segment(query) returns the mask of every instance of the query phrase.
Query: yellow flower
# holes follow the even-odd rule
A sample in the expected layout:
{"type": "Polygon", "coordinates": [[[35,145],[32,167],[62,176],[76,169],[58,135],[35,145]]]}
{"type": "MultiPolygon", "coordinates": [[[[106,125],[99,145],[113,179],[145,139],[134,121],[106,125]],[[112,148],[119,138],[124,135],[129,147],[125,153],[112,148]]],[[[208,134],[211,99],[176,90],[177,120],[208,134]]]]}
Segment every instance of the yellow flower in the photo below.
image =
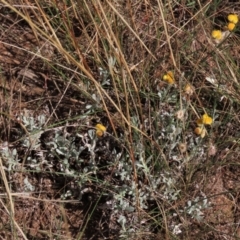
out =
{"type": "Polygon", "coordinates": [[[196,127],[194,131],[195,133],[196,134],[201,136],[201,138],[204,138],[207,132],[203,124],[202,126],[198,127],[196,127]]]}
{"type": "Polygon", "coordinates": [[[197,120],[197,124],[198,126],[207,125],[211,125],[213,121],[213,119],[205,113],[202,117],[203,118],[201,118],[197,120]]]}
{"type": "Polygon", "coordinates": [[[101,124],[98,124],[95,126],[96,130],[96,134],[98,137],[102,137],[106,131],[106,127],[101,124]]]}
{"type": "Polygon", "coordinates": [[[209,116],[207,116],[209,115],[205,113],[202,117],[202,120],[203,124],[207,125],[211,125],[213,123],[213,119],[209,116]]]}
{"type": "Polygon", "coordinates": [[[163,80],[169,83],[170,84],[174,84],[175,82],[173,74],[171,71],[168,71],[167,74],[166,73],[163,77],[163,80]]]}
{"type": "Polygon", "coordinates": [[[239,20],[238,17],[238,15],[236,14],[229,14],[228,17],[228,21],[232,23],[237,24],[239,20]]]}
{"type": "Polygon", "coordinates": [[[213,30],[211,35],[212,35],[213,38],[219,40],[221,40],[223,36],[222,37],[222,32],[219,30],[213,30]]]}
{"type": "Polygon", "coordinates": [[[235,24],[231,22],[229,23],[228,23],[227,27],[229,31],[233,31],[235,27],[235,24]]]}

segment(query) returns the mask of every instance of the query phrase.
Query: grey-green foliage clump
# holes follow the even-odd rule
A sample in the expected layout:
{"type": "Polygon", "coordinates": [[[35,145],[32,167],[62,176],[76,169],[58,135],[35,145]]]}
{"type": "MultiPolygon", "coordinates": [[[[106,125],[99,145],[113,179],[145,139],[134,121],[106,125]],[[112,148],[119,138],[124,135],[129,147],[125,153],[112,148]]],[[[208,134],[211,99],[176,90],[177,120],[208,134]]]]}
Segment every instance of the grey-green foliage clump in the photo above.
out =
{"type": "Polygon", "coordinates": [[[0,150],[1,156],[4,162],[4,165],[7,166],[6,170],[10,172],[10,171],[17,170],[19,167],[20,169],[20,158],[19,160],[17,150],[16,148],[10,149],[7,142],[3,142],[5,143],[1,144],[0,150]]]}
{"type": "Polygon", "coordinates": [[[40,115],[35,118],[33,116],[26,114],[24,115],[20,115],[20,121],[22,122],[29,134],[25,135],[25,136],[22,141],[22,146],[28,148],[32,150],[36,150],[40,148],[40,143],[39,139],[41,135],[43,132],[43,130],[42,130],[46,120],[46,116],[44,115],[40,115]]]}
{"type": "MultiPolygon", "coordinates": [[[[96,162],[95,155],[96,139],[93,133],[93,130],[89,130],[87,134],[71,134],[61,131],[55,131],[50,141],[44,143],[48,150],[45,155],[46,159],[51,162],[54,167],[55,171],[63,174],[67,177],[72,177],[76,182],[81,193],[84,193],[86,189],[86,184],[90,182],[90,179],[96,176],[98,169],[96,162]],[[86,155],[81,156],[84,151],[86,155]]],[[[71,191],[69,190],[61,196],[64,199],[71,196],[71,191]]]]}
{"type": "Polygon", "coordinates": [[[193,218],[199,221],[202,221],[204,216],[203,210],[208,208],[212,205],[211,204],[206,197],[202,200],[198,197],[196,197],[193,201],[189,200],[187,203],[187,206],[185,206],[184,211],[188,214],[193,218]]]}
{"type": "MultiPolygon", "coordinates": [[[[24,131],[25,136],[23,137],[19,135],[21,146],[25,148],[32,149],[38,149],[40,145],[39,144],[39,138],[42,133],[42,128],[46,120],[45,115],[40,115],[36,117],[36,119],[32,116],[27,112],[27,111],[20,115],[18,120],[21,121],[24,126],[28,132],[30,134],[25,134],[25,132],[24,131]]],[[[16,170],[18,167],[22,167],[20,163],[23,159],[19,155],[17,150],[18,149],[9,147],[9,143],[8,142],[4,142],[0,148],[0,152],[5,161],[5,165],[7,166],[8,171],[16,170]]]]}
{"type": "Polygon", "coordinates": [[[72,137],[66,138],[66,137],[62,135],[61,131],[56,131],[56,132],[52,134],[54,135],[51,141],[45,143],[49,150],[46,157],[51,159],[56,158],[57,158],[60,166],[59,171],[63,172],[70,175],[74,174],[73,170],[70,168],[70,164],[71,160],[74,160],[76,164],[80,163],[81,159],[78,158],[80,154],[84,148],[80,148],[78,149],[74,143],[74,137],[72,137]]]}
{"type": "MultiPolygon", "coordinates": [[[[25,137],[19,136],[19,143],[21,149],[25,150],[26,154],[21,154],[19,157],[18,149],[9,147],[7,142],[0,148],[0,152],[5,162],[5,166],[7,166],[8,171],[16,170],[21,168],[22,171],[29,170],[36,172],[49,172],[57,174],[61,174],[67,177],[71,177],[75,179],[80,189],[86,190],[85,187],[85,183],[89,182],[90,178],[96,175],[98,168],[95,161],[95,155],[96,139],[94,130],[90,130],[84,134],[71,134],[66,131],[67,127],[60,127],[52,129],[43,130],[46,120],[45,114],[34,117],[26,111],[24,114],[20,115],[19,119],[26,130],[21,132],[25,137]],[[90,156],[89,158],[81,157],[83,151],[90,156]],[[49,136],[41,139],[43,135],[49,136]],[[76,145],[77,139],[80,143],[76,145]]],[[[25,186],[29,189],[33,189],[35,187],[28,184],[25,186]]],[[[68,192],[63,196],[68,197],[72,194],[68,192]]]]}
{"type": "Polygon", "coordinates": [[[20,120],[29,132],[38,131],[36,130],[41,130],[44,125],[46,121],[46,116],[43,114],[40,115],[35,118],[36,117],[26,114],[22,114],[24,115],[20,115],[20,120]]]}
{"type": "MultiPolygon", "coordinates": [[[[94,129],[87,130],[80,133],[68,133],[67,126],[54,129],[43,130],[46,117],[41,115],[35,119],[32,117],[23,116],[22,121],[29,133],[22,141],[22,146],[28,150],[28,152],[34,151],[35,155],[30,154],[26,156],[24,169],[28,168],[38,172],[51,172],[51,174],[64,176],[72,179],[79,191],[78,195],[79,199],[85,194],[89,192],[93,192],[92,185],[94,181],[95,188],[100,190],[93,193],[95,194],[108,196],[106,203],[107,208],[112,210],[112,217],[117,220],[121,227],[121,236],[130,235],[130,232],[134,233],[134,227],[127,224],[131,220],[131,216],[140,209],[145,210],[149,208],[149,202],[153,202],[157,200],[164,201],[173,202],[179,199],[181,192],[178,183],[177,175],[175,174],[176,168],[173,172],[162,169],[154,170],[152,164],[156,161],[154,153],[146,155],[148,151],[145,145],[138,141],[134,142],[135,167],[138,177],[137,183],[133,178],[133,169],[132,162],[128,153],[121,151],[117,151],[116,148],[109,148],[112,138],[97,138],[94,129]],[[101,152],[105,153],[109,152],[112,157],[101,162],[101,152]],[[101,181],[99,178],[103,169],[107,170],[111,176],[110,178],[101,177],[101,181]],[[41,136],[47,133],[51,136],[45,138],[40,141],[41,136]]],[[[10,149],[7,147],[1,149],[1,154],[7,162],[8,170],[13,170],[20,166],[23,159],[19,157],[16,149],[10,149]]],[[[175,125],[179,128],[175,120],[171,122],[171,128],[164,130],[158,141],[167,140],[180,140],[179,136],[181,131],[176,131],[175,125]],[[171,135],[166,133],[170,131],[171,135]]],[[[200,205],[194,202],[188,202],[188,206],[183,210],[199,221],[202,217],[202,213],[201,209],[207,208],[207,204],[200,205]]],[[[62,199],[66,199],[72,196],[74,189],[66,189],[61,196],[62,199]]],[[[25,190],[32,191],[36,188],[31,185],[27,179],[25,179],[25,190]]],[[[137,118],[132,118],[134,124],[137,128],[139,124],[137,118]]],[[[135,219],[134,225],[141,225],[140,220],[135,219]]],[[[161,120],[163,123],[168,118],[166,113],[161,120]]],[[[169,156],[176,153],[174,145],[169,156]]],[[[173,111],[169,117],[172,118],[173,111]]],[[[136,133],[136,140],[139,137],[136,133]]]]}

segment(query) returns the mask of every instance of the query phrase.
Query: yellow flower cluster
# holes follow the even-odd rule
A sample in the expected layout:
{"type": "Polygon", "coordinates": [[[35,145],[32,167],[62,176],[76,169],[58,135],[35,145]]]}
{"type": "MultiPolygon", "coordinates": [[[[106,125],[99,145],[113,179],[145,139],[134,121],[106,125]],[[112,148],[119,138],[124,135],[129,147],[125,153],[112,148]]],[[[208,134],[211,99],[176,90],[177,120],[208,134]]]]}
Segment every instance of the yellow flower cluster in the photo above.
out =
{"type": "Polygon", "coordinates": [[[167,82],[171,85],[175,83],[174,76],[172,72],[170,71],[168,71],[167,74],[166,73],[163,77],[163,80],[167,82]]]}
{"type": "Polygon", "coordinates": [[[213,119],[205,113],[201,118],[197,120],[197,125],[199,126],[195,128],[195,132],[196,134],[202,136],[200,137],[204,138],[207,132],[207,131],[205,127],[205,125],[211,125],[213,123],[213,119]]]}
{"type": "MultiPolygon", "coordinates": [[[[207,132],[205,125],[210,125],[213,123],[213,119],[206,113],[204,114],[203,114],[201,118],[196,121],[197,125],[197,126],[194,131],[197,135],[199,135],[203,138],[206,136],[207,132]]],[[[161,78],[169,84],[174,84],[175,82],[174,76],[172,72],[170,71],[169,71],[161,78]]],[[[194,93],[194,88],[191,84],[187,83],[183,89],[183,90],[185,94],[188,98],[194,93]]],[[[178,111],[177,111],[176,115],[177,119],[181,120],[183,121],[184,119],[185,111],[186,110],[182,109],[178,111]]],[[[217,34],[221,34],[221,31],[217,32],[215,33],[217,34]]],[[[221,37],[217,36],[215,37],[219,38],[221,37]]]]}
{"type": "Polygon", "coordinates": [[[229,31],[233,31],[235,29],[237,22],[238,24],[239,19],[237,14],[229,14],[228,17],[228,22],[227,27],[226,27],[228,31],[223,32],[220,30],[213,30],[211,34],[211,35],[215,40],[218,43],[222,40],[228,35],[229,31]]]}
{"type": "Polygon", "coordinates": [[[234,30],[237,23],[238,23],[239,19],[237,14],[229,14],[228,16],[228,20],[229,22],[227,26],[227,27],[229,31],[233,31],[234,30]]]}

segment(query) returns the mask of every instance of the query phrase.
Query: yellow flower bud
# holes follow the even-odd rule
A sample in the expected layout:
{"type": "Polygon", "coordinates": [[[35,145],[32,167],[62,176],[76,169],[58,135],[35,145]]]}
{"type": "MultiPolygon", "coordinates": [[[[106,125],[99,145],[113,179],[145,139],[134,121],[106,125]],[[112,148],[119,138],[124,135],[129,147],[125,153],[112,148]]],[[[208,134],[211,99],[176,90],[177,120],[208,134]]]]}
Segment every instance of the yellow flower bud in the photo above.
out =
{"type": "Polygon", "coordinates": [[[232,23],[237,24],[239,20],[238,17],[238,15],[236,14],[229,14],[228,17],[228,21],[232,23]]]}
{"type": "Polygon", "coordinates": [[[175,82],[173,74],[171,71],[168,71],[167,74],[166,73],[163,77],[163,80],[169,83],[170,84],[174,84],[175,82]]]}
{"type": "Polygon", "coordinates": [[[199,127],[196,127],[194,131],[197,135],[200,135],[201,133],[203,128],[199,127]]]}
{"type": "Polygon", "coordinates": [[[98,124],[95,126],[96,130],[96,134],[98,137],[102,137],[106,131],[106,127],[101,124],[98,124]]]}
{"type": "Polygon", "coordinates": [[[194,132],[196,133],[194,134],[200,135],[202,139],[203,138],[204,138],[206,134],[206,130],[204,126],[203,125],[200,127],[195,128],[194,132]]]}
{"type": "Polygon", "coordinates": [[[235,27],[235,24],[231,22],[229,23],[228,23],[227,27],[229,31],[233,31],[235,27]]]}
{"type": "Polygon", "coordinates": [[[202,118],[198,119],[197,120],[196,122],[198,126],[202,126],[203,124],[202,118]]]}

